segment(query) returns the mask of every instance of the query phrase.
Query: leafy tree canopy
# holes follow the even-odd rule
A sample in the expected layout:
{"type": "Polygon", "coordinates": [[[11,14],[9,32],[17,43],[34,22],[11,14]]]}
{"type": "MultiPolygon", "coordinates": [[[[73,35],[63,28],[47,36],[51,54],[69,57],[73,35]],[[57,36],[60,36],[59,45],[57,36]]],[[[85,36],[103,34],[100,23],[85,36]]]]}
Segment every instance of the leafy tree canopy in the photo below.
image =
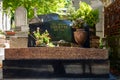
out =
{"type": "Polygon", "coordinates": [[[37,9],[37,13],[38,15],[41,14],[45,14],[57,12],[59,8],[63,8],[67,6],[69,2],[69,0],[3,0],[3,8],[5,12],[10,11],[10,12],[13,17],[16,8],[20,6],[22,6],[26,8],[27,12],[28,18],[32,18],[34,15],[34,9],[37,9]]]}

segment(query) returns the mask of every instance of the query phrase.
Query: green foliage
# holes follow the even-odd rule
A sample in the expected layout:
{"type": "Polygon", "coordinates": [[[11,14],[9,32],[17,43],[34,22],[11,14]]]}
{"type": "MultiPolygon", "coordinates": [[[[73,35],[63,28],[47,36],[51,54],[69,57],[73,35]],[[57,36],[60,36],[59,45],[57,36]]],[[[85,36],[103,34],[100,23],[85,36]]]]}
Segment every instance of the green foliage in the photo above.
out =
{"type": "Polygon", "coordinates": [[[37,14],[45,14],[52,13],[56,12],[59,8],[63,8],[66,6],[64,5],[68,5],[67,4],[66,0],[3,0],[3,8],[5,11],[6,13],[9,9],[13,17],[16,8],[20,6],[21,6],[25,7],[28,13],[28,18],[32,18],[34,15],[34,8],[38,9],[37,10],[37,14]]]}
{"type": "Polygon", "coordinates": [[[37,30],[33,32],[33,36],[32,34],[28,34],[31,36],[35,39],[36,43],[36,46],[45,46],[54,47],[54,45],[50,42],[50,38],[51,39],[47,30],[44,31],[46,32],[41,33],[38,27],[37,30]]]}
{"type": "Polygon", "coordinates": [[[70,5],[67,10],[67,15],[68,19],[72,21],[76,20],[77,16],[76,14],[77,14],[76,10],[75,9],[72,5],[70,5]]]}
{"type": "Polygon", "coordinates": [[[78,15],[75,17],[79,17],[84,19],[86,16],[87,15],[89,14],[92,9],[90,5],[84,2],[80,2],[79,5],[80,5],[79,8],[76,13],[78,15]]]}
{"type": "Polygon", "coordinates": [[[91,27],[99,21],[99,10],[98,9],[94,9],[93,11],[92,9],[88,15],[86,15],[85,20],[87,24],[88,22],[89,26],[91,26],[91,27]]]}
{"type": "Polygon", "coordinates": [[[0,34],[4,34],[5,33],[1,30],[0,29],[0,34]]]}
{"type": "Polygon", "coordinates": [[[104,47],[102,38],[101,37],[99,41],[100,45],[99,43],[99,48],[103,49],[103,47],[104,47]]]}
{"type": "Polygon", "coordinates": [[[83,28],[84,20],[82,18],[78,19],[80,18],[76,19],[77,20],[73,21],[73,28],[83,28]]]}
{"type": "Polygon", "coordinates": [[[92,9],[92,7],[88,4],[85,2],[80,1],[79,6],[80,4],[79,9],[75,10],[76,9],[72,6],[70,6],[70,8],[68,10],[68,19],[73,20],[71,21],[76,21],[78,19],[83,19],[89,26],[93,26],[95,24],[99,21],[99,13],[98,9],[92,9]]]}

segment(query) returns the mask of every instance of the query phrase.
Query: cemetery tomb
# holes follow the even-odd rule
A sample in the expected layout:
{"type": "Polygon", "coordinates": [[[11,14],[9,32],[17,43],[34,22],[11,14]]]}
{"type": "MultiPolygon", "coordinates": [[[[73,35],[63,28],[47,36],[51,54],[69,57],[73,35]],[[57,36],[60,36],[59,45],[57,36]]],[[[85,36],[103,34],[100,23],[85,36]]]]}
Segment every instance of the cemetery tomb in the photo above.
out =
{"type": "MultiPolygon", "coordinates": [[[[24,29],[23,31],[21,30],[18,34],[13,37],[11,37],[11,41],[13,41],[17,43],[21,43],[20,45],[24,43],[29,45],[26,47],[22,46],[15,48],[16,46],[12,47],[14,48],[5,49],[5,60],[3,60],[3,77],[4,79],[15,78],[40,78],[63,77],[75,77],[73,78],[80,77],[103,77],[108,78],[109,76],[109,68],[108,51],[105,49],[86,48],[74,47],[68,46],[70,47],[35,47],[35,40],[29,35],[28,34],[28,42],[26,42],[27,40],[25,39],[24,41],[25,36],[19,33],[24,33],[24,29]],[[77,74],[67,72],[65,66],[71,64],[79,64],[83,67],[81,68],[80,68],[82,72],[77,74]],[[101,67],[101,69],[97,68],[99,70],[103,69],[107,70],[103,72],[98,74],[98,72],[95,72],[96,67],[93,67],[97,65],[97,66],[100,65],[104,66],[107,68],[101,67]],[[40,69],[43,65],[52,66],[52,69],[51,69],[47,71],[40,70],[40,69]],[[87,66],[88,68],[85,67],[87,66]]],[[[38,26],[39,27],[41,32],[43,33],[46,29],[48,31],[52,40],[52,41],[56,41],[65,40],[63,41],[72,43],[74,41],[73,38],[72,26],[72,22],[67,20],[47,20],[49,21],[44,21],[42,22],[29,24],[29,33],[32,34],[33,34],[33,32],[37,30],[38,26]]],[[[21,23],[20,26],[23,26],[21,23]]]]}
{"type": "Polygon", "coordinates": [[[32,78],[36,79],[37,78],[41,79],[42,78],[84,78],[104,78],[108,79],[109,77],[109,68],[108,51],[105,49],[86,48],[72,47],[31,47],[27,48],[11,48],[5,49],[5,59],[3,62],[3,77],[4,79],[8,79],[12,78],[13,79],[18,78],[16,79],[32,78]],[[78,74],[74,73],[74,71],[76,68],[74,67],[70,70],[69,71],[70,66],[68,65],[75,65],[73,64],[82,66],[79,68],[76,69],[78,69],[80,69],[80,73],[78,70],[78,74]],[[49,69],[45,70],[43,69],[44,66],[48,68],[49,69]],[[96,70],[97,68],[97,72],[96,70]],[[99,67],[100,66],[102,67],[99,67]],[[71,71],[73,72],[70,72],[71,71]],[[102,72],[99,72],[100,71],[102,72]]]}
{"type": "Polygon", "coordinates": [[[15,31],[15,35],[14,36],[10,36],[10,48],[19,48],[24,47],[24,48],[29,46],[27,46],[28,38],[28,32],[29,28],[27,22],[27,12],[25,8],[21,6],[19,7],[15,10],[15,27],[16,25],[15,31]]]}

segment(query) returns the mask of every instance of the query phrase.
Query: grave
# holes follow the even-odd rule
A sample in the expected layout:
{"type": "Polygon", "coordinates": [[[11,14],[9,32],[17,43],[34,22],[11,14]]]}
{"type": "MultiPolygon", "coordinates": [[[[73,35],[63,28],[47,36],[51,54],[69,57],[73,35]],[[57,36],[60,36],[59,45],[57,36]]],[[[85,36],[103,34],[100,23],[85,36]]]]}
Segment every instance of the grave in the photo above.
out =
{"type": "MultiPolygon", "coordinates": [[[[89,77],[96,78],[96,77],[103,78],[109,78],[109,66],[108,51],[105,49],[86,48],[74,47],[34,47],[34,44],[32,43],[27,45],[29,46],[26,48],[13,48],[5,49],[5,59],[3,62],[3,77],[4,79],[15,78],[53,78],[58,77],[56,78],[66,77],[79,78],[83,77],[85,78],[89,77]],[[75,64],[79,64],[81,65],[80,70],[83,71],[77,74],[75,73],[69,73],[70,70],[65,66],[68,65],[73,65],[75,64]],[[46,71],[41,70],[41,67],[42,69],[45,64],[45,67],[51,65],[49,66],[53,66],[46,71]],[[102,66],[101,67],[100,69],[98,66],[102,66]],[[103,71],[99,73],[102,69],[103,71]],[[97,69],[98,71],[95,70],[97,69]]],[[[54,28],[58,27],[57,24],[53,25],[54,22],[55,24],[55,21],[53,21],[53,24],[51,21],[51,24],[47,22],[41,23],[30,24],[32,28],[30,28],[31,33],[32,32],[37,29],[36,28],[40,26],[40,30],[41,28],[43,31],[47,29],[51,34],[56,41],[59,40],[58,38],[62,39],[63,36],[55,37],[52,34],[55,33],[54,28]],[[51,26],[52,23],[53,26],[51,26]],[[50,24],[49,26],[47,25],[50,24]],[[51,30],[52,29],[54,30],[51,30]],[[53,32],[50,32],[51,31],[53,32]]],[[[60,26],[59,30],[63,30],[63,32],[59,34],[63,35],[61,34],[64,32],[68,33],[67,34],[65,38],[63,39],[69,42],[70,41],[71,43],[72,39],[71,37],[66,38],[67,36],[68,35],[72,33],[73,32],[66,32],[65,29],[60,29],[64,26],[60,26]]],[[[70,26],[66,26],[67,28],[67,30],[71,31],[71,27],[70,26]]],[[[28,40],[30,40],[30,37],[28,37],[28,40]]],[[[76,69],[77,68],[73,68],[72,70],[76,69]]],[[[57,22],[60,23],[60,21],[57,22]]],[[[28,42],[29,44],[29,41],[28,42]]]]}
{"type": "MultiPolygon", "coordinates": [[[[40,78],[63,77],[75,77],[73,78],[80,77],[94,77],[92,78],[100,77],[98,78],[104,77],[108,78],[109,76],[109,64],[108,51],[105,49],[86,48],[74,47],[68,46],[70,47],[36,47],[34,46],[34,42],[31,37],[32,36],[28,36],[28,43],[26,42],[27,40],[26,36],[24,34],[24,32],[28,32],[26,28],[25,31],[20,27],[19,26],[23,26],[24,25],[18,22],[18,28],[18,33],[14,36],[9,39],[13,42],[12,45],[15,43],[18,44],[19,45],[14,45],[15,46],[8,49],[5,49],[5,60],[3,60],[3,78],[40,78]],[[67,73],[65,66],[71,64],[79,64],[83,67],[79,68],[83,71],[79,74],[69,73],[67,73]],[[52,71],[50,68],[50,72],[41,70],[39,69],[44,65],[52,65],[52,71]],[[97,73],[102,69],[96,68],[99,70],[96,73],[95,68],[96,70],[95,66],[99,66],[99,65],[107,67],[104,69],[105,68],[101,67],[104,71],[105,72],[99,73],[97,73]],[[20,45],[24,44],[23,45],[23,46],[20,45]],[[28,45],[28,46],[26,45],[27,43],[28,45]],[[17,43],[22,43],[20,44],[17,43]]],[[[33,23],[29,24],[29,32],[32,34],[38,27],[42,30],[40,31],[43,32],[46,30],[49,32],[52,39],[52,41],[56,41],[63,40],[66,42],[70,42],[70,43],[74,41],[73,38],[71,23],[70,21],[66,20],[51,20],[49,21],[41,22],[37,23],[33,23]]]]}
{"type": "Polygon", "coordinates": [[[5,59],[3,62],[3,77],[4,79],[17,78],[36,78],[56,78],[54,77],[58,78],[62,77],[80,78],[84,77],[85,78],[109,78],[109,63],[108,54],[108,50],[104,49],[87,48],[71,47],[30,47],[28,48],[13,48],[5,49],[5,59]],[[66,67],[64,66],[68,65],[72,65],[73,64],[79,64],[83,67],[77,68],[79,69],[83,71],[77,74],[73,72],[71,73],[68,72],[76,69],[76,68],[73,68],[70,70],[66,67]],[[48,65],[48,66],[52,65],[53,66],[46,71],[42,70],[39,69],[43,68],[43,65],[48,65]],[[63,65],[63,66],[60,67],[61,61],[63,65]],[[65,73],[60,71],[64,71],[65,69],[65,73]],[[57,68],[56,66],[55,64],[57,64],[57,68]],[[88,65],[88,69],[87,67],[88,65]],[[96,70],[97,68],[97,72],[96,70]]]}
{"type": "Polygon", "coordinates": [[[28,32],[29,28],[27,22],[28,24],[27,19],[27,12],[25,8],[21,6],[19,7],[15,10],[15,27],[16,25],[15,31],[15,35],[10,37],[10,48],[16,48],[23,47],[27,47],[28,36],[28,32]],[[23,44],[18,44],[18,43],[22,43],[23,44]]]}

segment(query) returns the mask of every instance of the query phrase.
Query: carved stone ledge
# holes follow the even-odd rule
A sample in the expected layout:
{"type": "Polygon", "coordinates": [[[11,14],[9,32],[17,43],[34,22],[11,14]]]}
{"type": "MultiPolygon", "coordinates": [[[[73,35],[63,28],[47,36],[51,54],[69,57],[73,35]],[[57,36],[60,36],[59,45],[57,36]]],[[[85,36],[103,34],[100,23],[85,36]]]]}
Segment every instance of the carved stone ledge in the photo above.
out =
{"type": "Polygon", "coordinates": [[[79,59],[99,59],[97,60],[102,59],[102,60],[106,59],[104,60],[108,59],[108,50],[104,49],[88,48],[71,47],[30,47],[28,48],[9,48],[5,49],[5,59],[8,60],[13,60],[28,59],[76,59],[74,60],[79,59]]]}

